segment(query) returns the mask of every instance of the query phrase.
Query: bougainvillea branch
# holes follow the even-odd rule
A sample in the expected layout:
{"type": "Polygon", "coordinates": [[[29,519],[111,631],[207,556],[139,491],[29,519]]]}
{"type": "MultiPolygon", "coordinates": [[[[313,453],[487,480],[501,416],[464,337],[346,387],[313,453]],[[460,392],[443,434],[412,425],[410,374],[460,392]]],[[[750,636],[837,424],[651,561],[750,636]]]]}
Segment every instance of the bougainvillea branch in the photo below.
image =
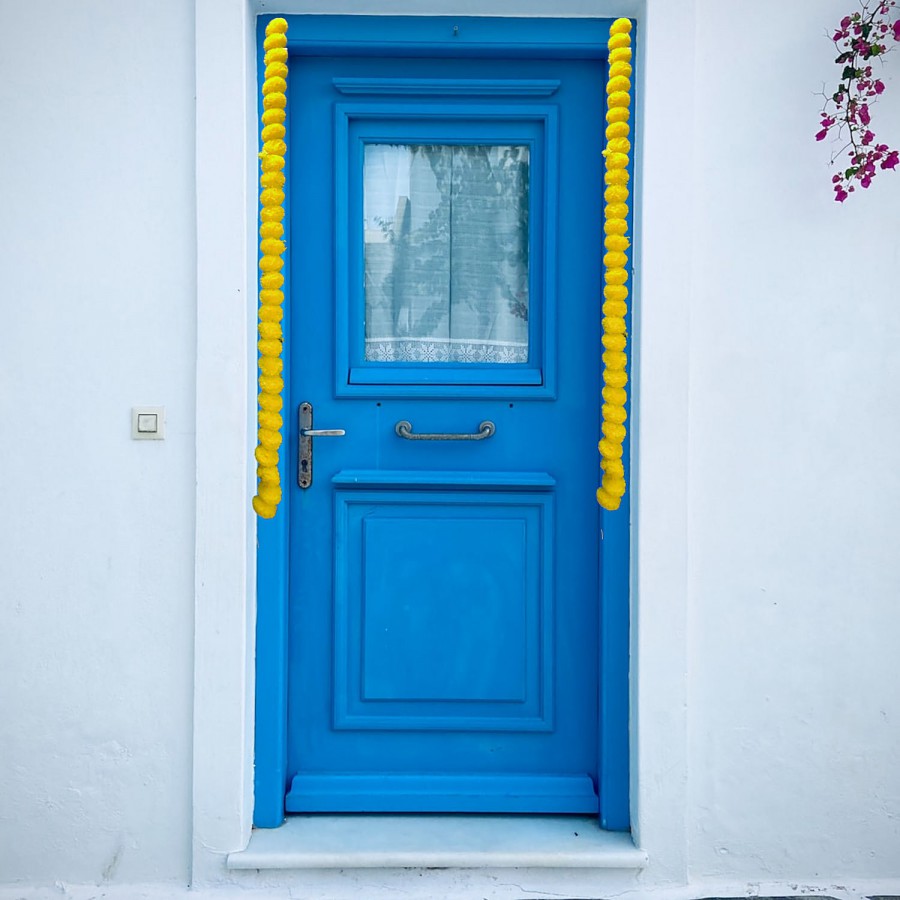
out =
{"type": "Polygon", "coordinates": [[[884,82],[874,74],[873,65],[893,49],[892,43],[900,40],[900,18],[895,17],[896,0],[862,0],[860,10],[844,17],[831,38],[838,52],[835,62],[841,67],[841,76],[836,90],[825,100],[820,119],[821,130],[815,135],[818,142],[831,136],[838,147],[831,157],[832,166],[846,152],[849,163],[832,176],[835,201],[843,202],[858,186],[867,190],[879,170],[894,170],[900,163],[898,151],[876,140],[872,124],[871,107],[885,89],[884,82]]]}

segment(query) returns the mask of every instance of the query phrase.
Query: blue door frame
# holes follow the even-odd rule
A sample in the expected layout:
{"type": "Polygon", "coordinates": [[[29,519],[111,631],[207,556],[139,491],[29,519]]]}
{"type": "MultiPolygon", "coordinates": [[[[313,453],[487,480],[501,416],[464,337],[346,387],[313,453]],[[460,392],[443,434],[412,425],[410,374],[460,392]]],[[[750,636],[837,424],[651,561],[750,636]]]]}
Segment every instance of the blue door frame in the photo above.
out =
{"type": "MultiPolygon", "coordinates": [[[[288,45],[291,56],[409,56],[411,45],[428,57],[571,58],[606,60],[611,19],[528,20],[524,19],[331,16],[298,16],[289,18],[288,45]]],[[[276,827],[283,822],[290,777],[287,766],[288,572],[288,496],[273,520],[258,520],[255,788],[254,824],[258,827],[276,827]]],[[[611,830],[629,829],[628,782],[629,524],[627,507],[615,513],[603,512],[600,521],[599,666],[599,754],[598,781],[600,825],[611,830]]],[[[283,483],[291,484],[297,444],[295,435],[287,437],[281,462],[283,483]]],[[[262,44],[267,17],[258,24],[259,74],[262,78],[262,44]]],[[[290,296],[290,265],[286,269],[286,296],[290,296]]],[[[290,333],[290,303],[286,311],[286,333],[290,333]]],[[[289,148],[286,193],[291,186],[289,148]]],[[[626,444],[624,459],[628,469],[629,449],[626,444]]]]}

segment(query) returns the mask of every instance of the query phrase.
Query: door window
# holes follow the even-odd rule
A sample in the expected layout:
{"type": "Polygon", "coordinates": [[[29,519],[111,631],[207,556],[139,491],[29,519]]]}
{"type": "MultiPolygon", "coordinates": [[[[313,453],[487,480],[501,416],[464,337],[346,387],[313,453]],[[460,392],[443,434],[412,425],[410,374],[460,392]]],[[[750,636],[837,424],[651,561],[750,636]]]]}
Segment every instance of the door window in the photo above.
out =
{"type": "Polygon", "coordinates": [[[525,145],[439,145],[366,143],[364,150],[365,360],[379,362],[525,364],[528,360],[529,258],[529,147],[525,145]]]}

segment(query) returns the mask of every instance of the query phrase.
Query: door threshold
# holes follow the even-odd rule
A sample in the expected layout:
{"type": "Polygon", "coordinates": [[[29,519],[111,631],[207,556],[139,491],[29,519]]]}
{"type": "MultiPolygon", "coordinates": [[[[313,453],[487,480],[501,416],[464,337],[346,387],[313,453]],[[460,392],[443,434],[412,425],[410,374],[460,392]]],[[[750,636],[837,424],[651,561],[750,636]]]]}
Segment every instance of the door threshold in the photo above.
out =
{"type": "Polygon", "coordinates": [[[629,833],[603,831],[594,816],[492,815],[303,815],[291,816],[277,829],[253,829],[247,849],[227,855],[227,868],[235,870],[271,870],[375,868],[573,868],[640,869],[647,865],[648,854],[635,846],[629,833]]]}

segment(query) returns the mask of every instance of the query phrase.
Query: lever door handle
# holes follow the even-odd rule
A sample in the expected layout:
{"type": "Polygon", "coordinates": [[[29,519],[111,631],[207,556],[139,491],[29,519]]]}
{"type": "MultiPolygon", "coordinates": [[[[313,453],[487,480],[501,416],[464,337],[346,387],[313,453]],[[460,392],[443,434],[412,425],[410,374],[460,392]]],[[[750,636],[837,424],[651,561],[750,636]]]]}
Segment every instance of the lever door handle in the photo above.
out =
{"type": "Polygon", "coordinates": [[[313,429],[313,409],[312,404],[305,402],[300,404],[298,412],[299,426],[298,471],[298,484],[303,490],[311,487],[313,474],[312,461],[312,438],[319,437],[344,436],[346,432],[342,429],[313,429]]]}

